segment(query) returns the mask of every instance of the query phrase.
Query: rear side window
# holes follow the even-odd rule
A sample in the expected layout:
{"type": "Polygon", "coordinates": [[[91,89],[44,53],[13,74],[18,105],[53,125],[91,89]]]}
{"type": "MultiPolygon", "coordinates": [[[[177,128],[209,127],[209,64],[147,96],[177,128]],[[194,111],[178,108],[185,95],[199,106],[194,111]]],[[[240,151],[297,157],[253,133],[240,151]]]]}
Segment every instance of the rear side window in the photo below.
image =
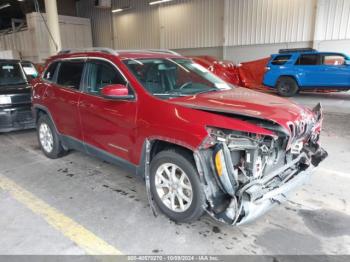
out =
{"type": "Polygon", "coordinates": [[[44,78],[45,80],[52,81],[53,81],[54,75],[57,68],[58,62],[53,62],[55,63],[50,64],[47,70],[45,71],[43,79],[44,78]]]}
{"type": "Polygon", "coordinates": [[[60,64],[57,80],[57,84],[73,89],[79,89],[83,71],[84,66],[84,62],[80,61],[65,61],[60,64]]]}
{"type": "Polygon", "coordinates": [[[280,56],[276,56],[271,63],[273,65],[284,65],[291,57],[291,55],[278,55],[280,56]]]}
{"type": "Polygon", "coordinates": [[[319,55],[315,54],[303,54],[305,55],[300,55],[296,63],[296,65],[318,65],[319,63],[319,55]]]}

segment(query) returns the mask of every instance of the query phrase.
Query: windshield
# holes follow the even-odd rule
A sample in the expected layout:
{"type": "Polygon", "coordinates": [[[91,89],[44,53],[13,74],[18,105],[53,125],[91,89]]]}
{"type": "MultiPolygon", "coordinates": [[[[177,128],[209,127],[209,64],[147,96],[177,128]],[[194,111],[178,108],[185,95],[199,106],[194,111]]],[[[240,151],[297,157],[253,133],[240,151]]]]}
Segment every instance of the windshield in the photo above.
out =
{"type": "Polygon", "coordinates": [[[20,66],[18,63],[4,62],[0,62],[0,86],[9,85],[23,84],[27,82],[26,81],[23,74],[20,66]]]}
{"type": "Polygon", "coordinates": [[[156,96],[163,98],[169,98],[173,97],[193,95],[201,93],[232,89],[232,87],[200,65],[188,59],[129,59],[124,61],[125,64],[139,81],[147,91],[156,96]]]}

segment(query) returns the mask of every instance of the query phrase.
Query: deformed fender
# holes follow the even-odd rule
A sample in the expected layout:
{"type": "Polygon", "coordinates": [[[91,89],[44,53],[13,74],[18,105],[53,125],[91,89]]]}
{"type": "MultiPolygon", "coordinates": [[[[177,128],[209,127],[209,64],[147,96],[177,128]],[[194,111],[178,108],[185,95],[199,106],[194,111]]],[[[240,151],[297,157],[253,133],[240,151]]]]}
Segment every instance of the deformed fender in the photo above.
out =
{"type": "Polygon", "coordinates": [[[158,211],[154,202],[154,201],[150,187],[150,157],[151,147],[151,143],[147,138],[144,144],[145,149],[144,158],[144,175],[146,187],[147,196],[148,198],[149,204],[154,216],[157,217],[158,213],[158,211]]]}
{"type": "Polygon", "coordinates": [[[175,143],[178,141],[162,138],[158,138],[153,137],[151,138],[147,138],[144,143],[142,153],[141,161],[139,166],[137,170],[138,175],[143,176],[145,181],[147,196],[150,207],[154,216],[157,217],[158,215],[158,209],[156,204],[155,204],[151,190],[150,183],[150,169],[151,155],[152,145],[154,140],[158,140],[171,143],[180,146],[185,147],[191,150],[188,146],[189,145],[185,146],[184,145],[183,143],[175,143]]]}

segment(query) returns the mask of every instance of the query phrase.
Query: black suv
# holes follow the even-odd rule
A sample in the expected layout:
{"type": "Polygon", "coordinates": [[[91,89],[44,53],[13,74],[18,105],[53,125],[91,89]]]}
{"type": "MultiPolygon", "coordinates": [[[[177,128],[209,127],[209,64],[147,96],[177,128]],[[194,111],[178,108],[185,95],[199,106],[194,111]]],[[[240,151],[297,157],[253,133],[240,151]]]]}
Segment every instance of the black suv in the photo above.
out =
{"type": "Polygon", "coordinates": [[[31,86],[28,82],[39,74],[32,63],[27,61],[13,60],[6,60],[0,59],[0,132],[7,132],[21,129],[34,128],[35,126],[31,111],[31,86]]]}

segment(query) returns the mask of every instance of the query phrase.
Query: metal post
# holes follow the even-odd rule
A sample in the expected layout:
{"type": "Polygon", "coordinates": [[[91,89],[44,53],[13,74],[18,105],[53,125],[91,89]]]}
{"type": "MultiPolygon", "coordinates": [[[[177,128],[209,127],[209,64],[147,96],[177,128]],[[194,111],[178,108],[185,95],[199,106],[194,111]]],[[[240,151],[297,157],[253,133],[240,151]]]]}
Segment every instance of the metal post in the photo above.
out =
{"type": "Polygon", "coordinates": [[[61,45],[61,39],[60,35],[59,24],[57,6],[57,1],[55,0],[45,0],[45,7],[47,20],[47,24],[50,31],[51,36],[49,36],[50,54],[51,55],[53,55],[60,51],[62,46],[61,45]]]}

